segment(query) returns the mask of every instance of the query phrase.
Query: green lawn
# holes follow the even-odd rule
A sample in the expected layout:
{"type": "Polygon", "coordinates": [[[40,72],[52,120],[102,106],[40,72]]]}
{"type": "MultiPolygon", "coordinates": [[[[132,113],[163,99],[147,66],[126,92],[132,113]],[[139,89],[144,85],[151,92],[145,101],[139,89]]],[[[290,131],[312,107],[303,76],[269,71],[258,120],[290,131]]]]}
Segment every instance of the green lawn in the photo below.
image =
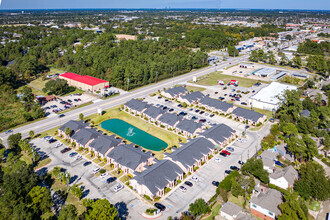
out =
{"type": "Polygon", "coordinates": [[[49,164],[49,162],[50,164],[52,160],[49,158],[47,158],[39,162],[38,163],[36,167],[33,169],[38,169],[49,164]]]}
{"type": "Polygon", "coordinates": [[[37,78],[37,79],[30,82],[29,84],[33,87],[37,88],[41,90],[45,87],[45,84],[50,80],[43,80],[42,77],[41,77],[37,78]]]}
{"type": "MultiPolygon", "coordinates": [[[[89,121],[89,122],[93,121],[95,126],[109,135],[110,135],[114,134],[109,131],[103,129],[99,126],[101,122],[102,122],[109,119],[116,118],[120,119],[135,126],[136,127],[162,140],[168,144],[168,146],[175,146],[173,145],[179,146],[180,141],[186,143],[186,139],[166,130],[151,124],[140,118],[133,116],[126,112],[119,109],[119,107],[115,107],[105,111],[106,113],[101,116],[96,114],[89,116],[88,116],[84,119],[89,121]]],[[[162,159],[163,152],[161,151],[159,152],[153,152],[156,156],[158,159],[162,159]]]]}
{"type": "Polygon", "coordinates": [[[192,86],[186,86],[186,89],[189,91],[194,91],[192,92],[200,91],[201,92],[207,90],[204,88],[192,86]]]}
{"type": "MultiPolygon", "coordinates": [[[[233,196],[230,192],[228,199],[228,201],[233,203],[241,207],[243,207],[244,201],[244,200],[243,196],[239,196],[237,197],[233,196]]],[[[248,206],[248,203],[247,204],[248,206]]]]}
{"type": "Polygon", "coordinates": [[[238,80],[239,82],[239,86],[246,87],[250,87],[256,83],[258,82],[269,83],[258,80],[241,77],[234,76],[222,74],[221,70],[220,72],[214,72],[207,75],[205,79],[198,80],[196,84],[207,86],[211,86],[218,85],[218,80],[222,80],[226,84],[232,80],[238,80]]]}
{"type": "Polygon", "coordinates": [[[313,211],[319,211],[321,203],[322,202],[319,202],[314,200],[310,202],[309,201],[305,201],[305,203],[308,209],[309,209],[313,211]]]}
{"type": "Polygon", "coordinates": [[[219,204],[217,204],[212,210],[212,214],[208,217],[203,220],[213,220],[215,216],[218,216],[220,212],[221,205],[219,204]]]}

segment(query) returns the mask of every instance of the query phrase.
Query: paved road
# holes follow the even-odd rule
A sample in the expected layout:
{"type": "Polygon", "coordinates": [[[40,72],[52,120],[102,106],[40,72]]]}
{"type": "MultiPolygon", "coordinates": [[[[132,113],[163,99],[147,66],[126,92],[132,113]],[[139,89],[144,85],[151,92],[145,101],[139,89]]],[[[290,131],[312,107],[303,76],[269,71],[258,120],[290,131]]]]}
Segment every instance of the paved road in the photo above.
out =
{"type": "MultiPolygon", "coordinates": [[[[14,129],[14,133],[21,133],[23,137],[27,137],[29,132],[29,131],[33,130],[36,134],[56,127],[60,126],[70,120],[76,120],[79,118],[79,114],[82,113],[86,116],[91,115],[97,113],[98,106],[104,110],[120,105],[128,101],[133,98],[144,97],[149,94],[177,84],[185,82],[188,80],[192,79],[192,75],[197,77],[214,72],[216,67],[210,66],[205,68],[191,72],[187,74],[176,77],[172,79],[165,80],[158,83],[143,87],[119,96],[106,100],[99,102],[77,109],[71,111],[66,113],[64,117],[60,118],[57,117],[49,118],[27,125],[14,129]]],[[[234,58],[229,61],[217,66],[217,69],[227,67],[244,61],[248,59],[248,55],[234,58]]],[[[11,134],[0,133],[0,137],[3,141],[4,144],[6,144],[7,137],[11,134]]]]}

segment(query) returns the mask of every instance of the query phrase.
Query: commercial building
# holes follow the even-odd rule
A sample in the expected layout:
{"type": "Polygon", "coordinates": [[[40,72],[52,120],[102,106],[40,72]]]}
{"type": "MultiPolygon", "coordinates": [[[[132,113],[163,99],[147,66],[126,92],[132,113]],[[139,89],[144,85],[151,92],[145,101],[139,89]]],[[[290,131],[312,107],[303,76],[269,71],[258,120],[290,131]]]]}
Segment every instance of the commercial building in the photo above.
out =
{"type": "Polygon", "coordinates": [[[276,73],[276,69],[274,68],[263,68],[261,69],[260,69],[252,73],[252,74],[257,76],[260,77],[267,77],[275,74],[276,73]]]}
{"type": "Polygon", "coordinates": [[[277,82],[273,82],[268,86],[264,88],[263,88],[257,93],[249,98],[249,102],[251,106],[256,108],[263,109],[270,111],[272,111],[277,110],[280,106],[281,102],[280,98],[282,98],[286,90],[297,90],[297,87],[291,85],[281,84],[277,82]]]}
{"type": "Polygon", "coordinates": [[[69,72],[59,75],[59,78],[62,79],[66,80],[70,86],[73,86],[83,90],[86,91],[94,92],[99,91],[102,89],[109,87],[109,82],[101,79],[96,78],[91,76],[85,75],[79,75],[74,73],[69,72]]]}

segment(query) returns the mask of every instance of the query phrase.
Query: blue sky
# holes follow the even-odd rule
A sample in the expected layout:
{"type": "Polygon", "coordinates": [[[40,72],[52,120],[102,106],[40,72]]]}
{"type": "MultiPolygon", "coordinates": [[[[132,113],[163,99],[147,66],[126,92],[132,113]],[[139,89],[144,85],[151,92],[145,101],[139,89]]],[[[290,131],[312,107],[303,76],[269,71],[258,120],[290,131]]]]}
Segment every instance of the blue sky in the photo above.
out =
{"type": "MultiPolygon", "coordinates": [[[[163,8],[167,7],[176,8],[219,8],[220,0],[119,0],[47,0],[0,0],[1,4],[0,9],[49,9],[72,8],[163,8]]],[[[246,9],[250,8],[255,9],[291,9],[330,10],[330,0],[255,0],[221,0],[221,8],[237,8],[246,9]]]]}

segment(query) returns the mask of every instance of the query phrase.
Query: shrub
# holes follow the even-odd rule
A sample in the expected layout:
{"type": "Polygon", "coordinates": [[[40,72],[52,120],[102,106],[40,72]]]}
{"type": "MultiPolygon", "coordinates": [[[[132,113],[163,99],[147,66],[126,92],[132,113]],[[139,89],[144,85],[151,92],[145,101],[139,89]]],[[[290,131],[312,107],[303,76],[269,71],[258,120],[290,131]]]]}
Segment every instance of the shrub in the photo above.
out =
{"type": "Polygon", "coordinates": [[[196,172],[199,168],[197,165],[196,168],[195,166],[193,170],[196,172]]]}
{"type": "Polygon", "coordinates": [[[161,128],[165,128],[165,126],[164,125],[160,125],[161,128]]]}
{"type": "Polygon", "coordinates": [[[148,200],[152,201],[152,200],[148,195],[144,194],[144,198],[148,200]]]}
{"type": "Polygon", "coordinates": [[[129,187],[129,188],[133,190],[133,188],[130,184],[129,187]]]}
{"type": "Polygon", "coordinates": [[[177,184],[180,184],[181,182],[180,178],[178,181],[177,179],[177,184]]]}
{"type": "Polygon", "coordinates": [[[167,187],[166,187],[164,191],[166,195],[168,192],[170,192],[171,189],[167,187]]]}
{"type": "Polygon", "coordinates": [[[99,172],[102,174],[106,172],[106,170],[105,169],[101,169],[99,172]]]}

